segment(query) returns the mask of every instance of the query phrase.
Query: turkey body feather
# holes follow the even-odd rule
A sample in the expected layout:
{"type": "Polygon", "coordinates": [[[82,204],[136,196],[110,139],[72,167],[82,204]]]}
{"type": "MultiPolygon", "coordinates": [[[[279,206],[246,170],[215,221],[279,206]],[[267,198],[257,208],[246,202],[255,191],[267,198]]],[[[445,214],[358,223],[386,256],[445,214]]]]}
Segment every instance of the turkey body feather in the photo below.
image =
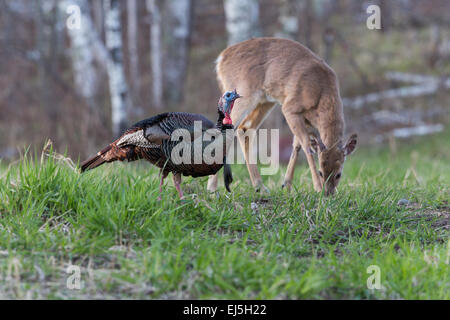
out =
{"type": "Polygon", "coordinates": [[[164,178],[172,171],[175,186],[181,198],[184,198],[180,186],[182,175],[196,177],[214,175],[223,167],[225,185],[228,191],[232,180],[231,168],[226,162],[227,149],[234,135],[227,133],[228,129],[233,129],[230,114],[233,108],[235,100],[242,97],[235,91],[228,91],[219,99],[217,124],[215,124],[204,116],[198,114],[179,112],[173,112],[163,113],[136,123],[124,132],[120,137],[100,151],[93,157],[81,163],[81,172],[93,169],[105,163],[117,161],[133,161],[145,159],[161,169],[160,174],[160,200],[164,178]]]}
{"type": "Polygon", "coordinates": [[[117,161],[133,161],[145,159],[161,169],[163,178],[170,172],[187,176],[198,177],[216,174],[225,164],[227,168],[227,190],[231,179],[231,172],[226,162],[226,135],[225,130],[233,126],[218,128],[215,124],[204,116],[197,114],[178,112],[160,114],[138,122],[125,131],[119,138],[103,149],[94,156],[81,164],[81,172],[93,169],[105,163],[117,161]],[[211,163],[206,163],[203,155],[203,151],[214,139],[205,142],[202,138],[204,133],[212,128],[213,135],[223,134],[223,157],[218,161],[211,163]],[[173,142],[172,137],[177,129],[184,129],[188,136],[187,147],[191,154],[183,156],[186,161],[181,161],[177,156],[181,157],[184,155],[173,152],[179,143],[187,143],[182,139],[173,142]],[[194,146],[194,139],[201,139],[201,148],[194,146]],[[201,134],[196,133],[195,128],[201,123],[201,134]],[[197,151],[197,159],[201,159],[200,163],[195,162],[197,151]]]}

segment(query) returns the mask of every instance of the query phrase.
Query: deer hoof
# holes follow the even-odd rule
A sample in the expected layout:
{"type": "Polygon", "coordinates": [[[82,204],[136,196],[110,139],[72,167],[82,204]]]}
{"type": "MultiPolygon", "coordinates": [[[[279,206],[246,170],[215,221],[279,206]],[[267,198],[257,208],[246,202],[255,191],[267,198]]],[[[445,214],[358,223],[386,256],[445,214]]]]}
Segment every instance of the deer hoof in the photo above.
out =
{"type": "Polygon", "coordinates": [[[287,190],[288,191],[292,190],[291,189],[292,183],[290,181],[286,181],[282,184],[282,188],[287,190]]]}
{"type": "Polygon", "coordinates": [[[255,191],[259,193],[259,192],[269,194],[270,192],[270,191],[265,185],[261,183],[260,185],[259,183],[259,185],[255,187],[255,191]]]}
{"type": "Polygon", "coordinates": [[[207,187],[207,191],[211,193],[215,193],[217,189],[217,180],[215,176],[210,176],[210,178],[208,180],[207,187]]]}

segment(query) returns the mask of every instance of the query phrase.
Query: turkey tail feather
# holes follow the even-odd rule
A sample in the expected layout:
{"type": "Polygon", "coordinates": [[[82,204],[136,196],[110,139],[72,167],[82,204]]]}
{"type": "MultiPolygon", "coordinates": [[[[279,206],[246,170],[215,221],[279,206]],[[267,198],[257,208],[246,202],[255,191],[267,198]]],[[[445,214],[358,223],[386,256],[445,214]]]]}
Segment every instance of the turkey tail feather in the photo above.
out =
{"type": "Polygon", "coordinates": [[[107,161],[101,157],[110,150],[111,150],[111,146],[108,146],[102,150],[95,156],[81,163],[81,172],[84,172],[95,168],[101,165],[107,161]]]}
{"type": "Polygon", "coordinates": [[[225,162],[224,165],[224,172],[223,170],[224,178],[224,183],[226,188],[228,192],[231,192],[230,187],[230,185],[233,181],[232,173],[230,165],[225,162]]]}

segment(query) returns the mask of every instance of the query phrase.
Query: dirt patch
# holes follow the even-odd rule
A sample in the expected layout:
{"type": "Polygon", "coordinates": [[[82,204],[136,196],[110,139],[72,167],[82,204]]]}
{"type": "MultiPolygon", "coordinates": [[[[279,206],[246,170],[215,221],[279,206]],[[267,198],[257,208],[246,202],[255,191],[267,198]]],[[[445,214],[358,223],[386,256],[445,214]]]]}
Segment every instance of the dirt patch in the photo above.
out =
{"type": "Polygon", "coordinates": [[[450,230],[450,206],[446,203],[443,204],[434,208],[423,208],[420,204],[416,203],[411,203],[406,206],[407,209],[411,209],[413,215],[419,218],[423,218],[427,221],[431,221],[431,224],[434,229],[450,230]]]}
{"type": "Polygon", "coordinates": [[[436,209],[431,209],[426,211],[418,214],[423,217],[424,217],[428,220],[433,220],[432,224],[433,228],[438,229],[450,230],[450,210],[448,209],[444,210],[436,209]]]}

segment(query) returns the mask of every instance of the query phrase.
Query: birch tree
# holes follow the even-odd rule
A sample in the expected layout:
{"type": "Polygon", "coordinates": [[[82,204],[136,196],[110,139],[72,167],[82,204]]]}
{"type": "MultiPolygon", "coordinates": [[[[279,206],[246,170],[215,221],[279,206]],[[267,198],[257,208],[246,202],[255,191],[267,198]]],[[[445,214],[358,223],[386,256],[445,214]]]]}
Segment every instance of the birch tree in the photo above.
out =
{"type": "Polygon", "coordinates": [[[228,34],[228,45],[230,45],[246,40],[259,35],[259,5],[257,0],[224,0],[224,5],[226,20],[226,27],[228,34]]]}
{"type": "Polygon", "coordinates": [[[166,2],[168,15],[165,34],[167,34],[166,51],[165,68],[164,95],[168,103],[172,104],[176,103],[180,103],[183,97],[183,90],[186,77],[189,49],[189,40],[191,21],[191,0],[170,0],[166,2]]]}
{"type": "Polygon", "coordinates": [[[110,55],[111,59],[108,59],[107,70],[108,75],[111,100],[112,114],[112,124],[113,134],[116,136],[120,134],[122,130],[124,130],[127,124],[127,111],[129,102],[128,89],[124,72],[123,59],[122,30],[120,15],[120,4],[119,0],[104,0],[105,18],[105,29],[106,45],[110,55]]]}
{"type": "Polygon", "coordinates": [[[150,24],[151,31],[150,34],[151,61],[152,79],[152,105],[156,108],[162,108],[163,104],[162,97],[163,99],[163,85],[162,62],[162,55],[161,32],[161,18],[160,9],[161,1],[157,0],[147,0],[147,8],[150,14],[151,19],[150,24]]]}
{"type": "Polygon", "coordinates": [[[128,49],[130,64],[130,69],[131,83],[134,88],[139,88],[139,67],[138,44],[138,37],[137,39],[138,31],[138,25],[137,21],[138,15],[137,4],[137,0],[127,0],[127,15],[128,29],[127,27],[128,35],[128,49]]]}
{"type": "MultiPolygon", "coordinates": [[[[87,103],[93,108],[94,102],[93,100],[98,86],[98,73],[95,67],[95,48],[99,48],[103,46],[99,37],[94,28],[93,22],[89,13],[89,8],[87,0],[73,0],[69,1],[60,1],[59,8],[63,17],[67,17],[66,23],[68,35],[70,39],[70,54],[74,78],[75,86],[79,94],[85,98],[87,103]]],[[[107,54],[104,47],[99,54],[103,56],[107,54]]]]}

